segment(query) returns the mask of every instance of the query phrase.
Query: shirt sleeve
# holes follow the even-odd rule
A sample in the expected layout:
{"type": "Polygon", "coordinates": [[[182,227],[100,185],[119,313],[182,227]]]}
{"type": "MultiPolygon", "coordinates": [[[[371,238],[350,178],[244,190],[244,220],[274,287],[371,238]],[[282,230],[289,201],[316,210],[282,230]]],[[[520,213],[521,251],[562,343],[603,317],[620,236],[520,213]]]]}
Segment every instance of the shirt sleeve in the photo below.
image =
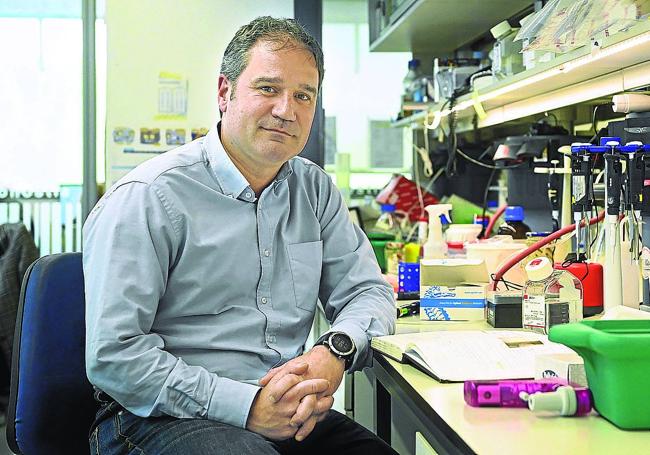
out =
{"type": "Polygon", "coordinates": [[[144,417],[164,414],[181,418],[206,418],[245,428],[250,407],[259,387],[216,375],[199,366],[188,364],[166,351],[163,338],[151,330],[160,301],[164,295],[169,274],[177,258],[181,242],[179,224],[162,192],[151,185],[139,182],[131,182],[122,185],[105,196],[93,210],[84,226],[84,250],[83,257],[86,303],[86,371],[90,382],[135,414],[144,417]]]}
{"type": "Polygon", "coordinates": [[[372,357],[368,342],[372,337],[393,334],[395,330],[396,308],[392,287],[384,280],[367,236],[357,225],[352,223],[346,206],[340,193],[328,177],[325,177],[327,184],[321,187],[318,210],[321,223],[321,236],[323,243],[323,261],[319,297],[324,307],[326,317],[332,325],[331,330],[345,332],[354,340],[357,350],[350,370],[354,371],[370,365],[372,357]]]}

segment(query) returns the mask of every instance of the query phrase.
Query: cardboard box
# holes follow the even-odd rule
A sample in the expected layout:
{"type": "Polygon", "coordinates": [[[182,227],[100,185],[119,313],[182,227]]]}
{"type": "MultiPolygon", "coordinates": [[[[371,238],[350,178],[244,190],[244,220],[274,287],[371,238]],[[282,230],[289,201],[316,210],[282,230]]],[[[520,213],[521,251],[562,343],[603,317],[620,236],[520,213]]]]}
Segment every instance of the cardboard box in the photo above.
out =
{"type": "Polygon", "coordinates": [[[546,354],[537,356],[535,360],[535,379],[549,379],[558,378],[568,380],[569,382],[587,387],[587,381],[585,372],[583,359],[577,354],[571,352],[566,354],[546,354]]]}
{"type": "Polygon", "coordinates": [[[454,259],[443,259],[439,260],[422,260],[420,268],[420,320],[485,320],[486,294],[488,283],[488,274],[483,260],[454,259]]]}
{"type": "MultiPolygon", "coordinates": [[[[391,204],[396,206],[396,210],[407,213],[411,222],[416,222],[420,216],[427,216],[420,205],[418,192],[416,183],[400,175],[394,175],[388,185],[376,196],[376,201],[381,204],[391,204]]],[[[435,196],[421,188],[424,206],[435,204],[439,202],[435,196]]]]}

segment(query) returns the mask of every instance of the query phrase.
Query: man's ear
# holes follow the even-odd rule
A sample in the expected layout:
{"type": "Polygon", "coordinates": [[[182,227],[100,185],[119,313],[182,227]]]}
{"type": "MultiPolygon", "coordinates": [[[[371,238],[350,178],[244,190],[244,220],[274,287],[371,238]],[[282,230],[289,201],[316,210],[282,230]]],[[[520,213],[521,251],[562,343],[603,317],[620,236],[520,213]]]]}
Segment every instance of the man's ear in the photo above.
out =
{"type": "Polygon", "coordinates": [[[218,105],[221,112],[226,112],[228,103],[230,99],[232,91],[234,87],[225,75],[220,74],[218,80],[218,105]]]}

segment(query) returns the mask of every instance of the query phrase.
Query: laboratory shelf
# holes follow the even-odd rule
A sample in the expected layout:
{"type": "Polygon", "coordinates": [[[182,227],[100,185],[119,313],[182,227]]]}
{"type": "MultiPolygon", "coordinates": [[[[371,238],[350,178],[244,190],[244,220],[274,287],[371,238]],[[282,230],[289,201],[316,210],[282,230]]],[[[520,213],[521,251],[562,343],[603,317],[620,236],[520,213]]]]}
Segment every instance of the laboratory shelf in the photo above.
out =
{"type": "Polygon", "coordinates": [[[507,17],[512,17],[531,7],[531,0],[466,0],[461,4],[456,0],[417,0],[391,24],[379,32],[379,36],[370,43],[370,51],[429,53],[447,53],[475,40],[507,17]]]}
{"type": "MultiPolygon", "coordinates": [[[[628,30],[603,39],[598,45],[585,46],[558,56],[551,61],[479,89],[475,93],[463,95],[457,100],[455,109],[458,117],[457,132],[472,130],[475,111],[474,104],[478,101],[486,114],[478,119],[478,129],[559,108],[570,106],[644,86],[650,84],[650,22],[643,22],[628,30]]],[[[430,125],[435,115],[446,116],[449,112],[448,108],[441,112],[441,103],[393,123],[394,128],[407,126],[422,127],[427,117],[430,125]]]]}

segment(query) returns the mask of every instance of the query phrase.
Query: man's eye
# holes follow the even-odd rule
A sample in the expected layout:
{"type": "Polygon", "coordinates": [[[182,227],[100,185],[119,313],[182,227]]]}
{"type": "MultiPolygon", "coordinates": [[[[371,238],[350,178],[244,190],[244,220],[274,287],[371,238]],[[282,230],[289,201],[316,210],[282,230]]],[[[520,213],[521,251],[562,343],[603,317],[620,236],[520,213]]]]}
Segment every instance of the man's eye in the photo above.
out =
{"type": "Polygon", "coordinates": [[[311,96],[307,94],[303,93],[300,93],[296,95],[297,97],[298,98],[303,101],[309,101],[311,100],[311,96]]]}
{"type": "Polygon", "coordinates": [[[272,87],[266,86],[262,86],[261,88],[260,86],[260,90],[266,93],[274,93],[275,91],[276,90],[272,87]]]}

